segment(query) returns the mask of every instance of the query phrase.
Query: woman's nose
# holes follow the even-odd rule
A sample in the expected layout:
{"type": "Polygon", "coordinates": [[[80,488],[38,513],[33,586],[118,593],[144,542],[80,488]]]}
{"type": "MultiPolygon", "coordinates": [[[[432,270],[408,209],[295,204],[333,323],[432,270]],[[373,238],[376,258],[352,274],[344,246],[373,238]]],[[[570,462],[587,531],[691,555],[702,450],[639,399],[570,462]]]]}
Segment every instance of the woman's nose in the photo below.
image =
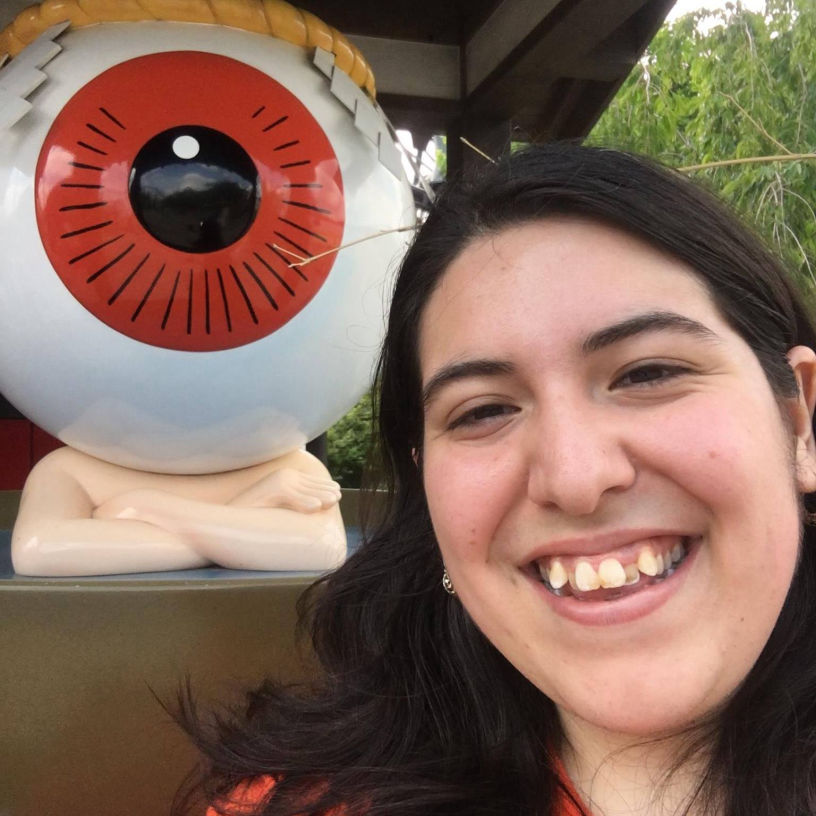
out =
{"type": "Polygon", "coordinates": [[[576,405],[573,401],[560,400],[542,412],[538,421],[530,423],[528,493],[531,500],[540,505],[555,507],[569,515],[588,515],[598,510],[607,494],[625,490],[635,482],[636,467],[626,444],[625,432],[619,421],[607,415],[601,407],[590,405],[576,405]]]}

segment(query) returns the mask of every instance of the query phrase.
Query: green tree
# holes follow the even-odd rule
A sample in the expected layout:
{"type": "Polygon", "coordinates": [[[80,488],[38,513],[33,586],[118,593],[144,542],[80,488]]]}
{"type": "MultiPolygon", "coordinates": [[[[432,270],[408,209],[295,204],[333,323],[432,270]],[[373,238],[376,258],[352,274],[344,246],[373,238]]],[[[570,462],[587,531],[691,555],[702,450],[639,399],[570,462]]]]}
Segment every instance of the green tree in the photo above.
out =
{"type": "Polygon", "coordinates": [[[366,394],[347,414],[330,428],[327,433],[328,467],[331,474],[343,487],[359,489],[363,471],[370,453],[372,440],[372,406],[370,394],[366,394]]]}
{"type": "MultiPolygon", "coordinates": [[[[816,150],[816,0],[767,0],[765,15],[748,12],[736,2],[717,12],[694,12],[661,29],[593,130],[588,141],[649,154],[677,168],[723,160],[772,155],[806,154],[816,150]]],[[[816,159],[750,163],[691,171],[755,222],[759,230],[811,287],[816,279],[816,215],[812,198],[816,185],[816,159]]]]}

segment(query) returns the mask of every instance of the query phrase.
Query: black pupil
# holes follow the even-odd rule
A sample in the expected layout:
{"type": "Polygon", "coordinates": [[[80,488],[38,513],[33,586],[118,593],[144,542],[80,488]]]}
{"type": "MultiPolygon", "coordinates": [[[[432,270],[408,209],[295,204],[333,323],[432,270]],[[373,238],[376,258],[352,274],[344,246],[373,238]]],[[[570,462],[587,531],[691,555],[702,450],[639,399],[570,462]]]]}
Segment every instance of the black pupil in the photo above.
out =
{"type": "Polygon", "coordinates": [[[190,125],[171,128],[150,139],[137,154],[130,172],[129,193],[134,213],[147,231],[160,242],[175,249],[197,253],[213,252],[229,246],[245,234],[255,219],[260,198],[258,173],[249,155],[236,141],[221,132],[206,127],[190,125]]]}

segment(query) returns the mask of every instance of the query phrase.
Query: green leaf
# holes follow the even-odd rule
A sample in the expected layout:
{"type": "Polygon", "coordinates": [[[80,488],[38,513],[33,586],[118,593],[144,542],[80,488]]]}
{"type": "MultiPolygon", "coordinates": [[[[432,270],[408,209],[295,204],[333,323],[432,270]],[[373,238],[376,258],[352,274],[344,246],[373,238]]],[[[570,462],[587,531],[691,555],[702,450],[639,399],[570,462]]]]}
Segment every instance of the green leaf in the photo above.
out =
{"type": "MultiPolygon", "coordinates": [[[[816,0],[767,0],[765,15],[746,11],[737,3],[727,5],[726,10],[694,12],[662,27],[588,138],[591,143],[612,145],[652,155],[673,166],[786,153],[806,153],[816,150],[816,0]]],[[[760,232],[811,286],[811,264],[816,264],[816,160],[746,164],[697,172],[696,177],[712,186],[741,213],[755,221],[760,232]]]]}

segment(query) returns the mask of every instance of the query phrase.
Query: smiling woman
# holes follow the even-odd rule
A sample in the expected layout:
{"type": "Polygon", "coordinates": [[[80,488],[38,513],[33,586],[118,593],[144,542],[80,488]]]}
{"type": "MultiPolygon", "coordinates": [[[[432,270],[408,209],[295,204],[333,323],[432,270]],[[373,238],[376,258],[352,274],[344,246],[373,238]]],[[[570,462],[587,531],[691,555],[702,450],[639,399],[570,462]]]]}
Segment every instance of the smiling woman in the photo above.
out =
{"type": "MultiPolygon", "coordinates": [[[[615,732],[648,736],[687,726],[725,700],[752,667],[779,615],[797,561],[799,517],[786,423],[756,356],[718,311],[704,285],[687,266],[616,229],[585,220],[554,217],[474,240],[452,263],[425,307],[420,328],[420,364],[424,377],[438,378],[454,360],[454,368],[426,398],[422,454],[425,491],[436,536],[452,582],[474,622],[500,652],[558,706],[568,737],[572,718],[615,732]],[[496,372],[484,374],[486,363],[496,363],[496,372]],[[687,625],[692,610],[699,625],[687,625]]],[[[814,354],[798,346],[788,355],[813,397],[814,354]]],[[[805,434],[804,445],[811,450],[806,402],[792,400],[782,408],[805,434]]]]}
{"type": "Polygon", "coordinates": [[[801,301],[766,250],[706,193],[647,161],[610,151],[561,145],[517,153],[472,183],[453,186],[442,196],[409,252],[397,282],[379,376],[381,448],[392,487],[387,513],[360,551],[309,595],[313,642],[325,673],[315,688],[293,693],[269,683],[253,695],[250,710],[207,730],[190,711],[187,721],[210,760],[204,784],[214,812],[390,814],[655,815],[706,814],[766,816],[814,813],[816,758],[816,545],[805,502],[816,488],[813,415],[816,392],[816,336],[801,301]],[[238,780],[255,780],[250,797],[238,780]]]}

